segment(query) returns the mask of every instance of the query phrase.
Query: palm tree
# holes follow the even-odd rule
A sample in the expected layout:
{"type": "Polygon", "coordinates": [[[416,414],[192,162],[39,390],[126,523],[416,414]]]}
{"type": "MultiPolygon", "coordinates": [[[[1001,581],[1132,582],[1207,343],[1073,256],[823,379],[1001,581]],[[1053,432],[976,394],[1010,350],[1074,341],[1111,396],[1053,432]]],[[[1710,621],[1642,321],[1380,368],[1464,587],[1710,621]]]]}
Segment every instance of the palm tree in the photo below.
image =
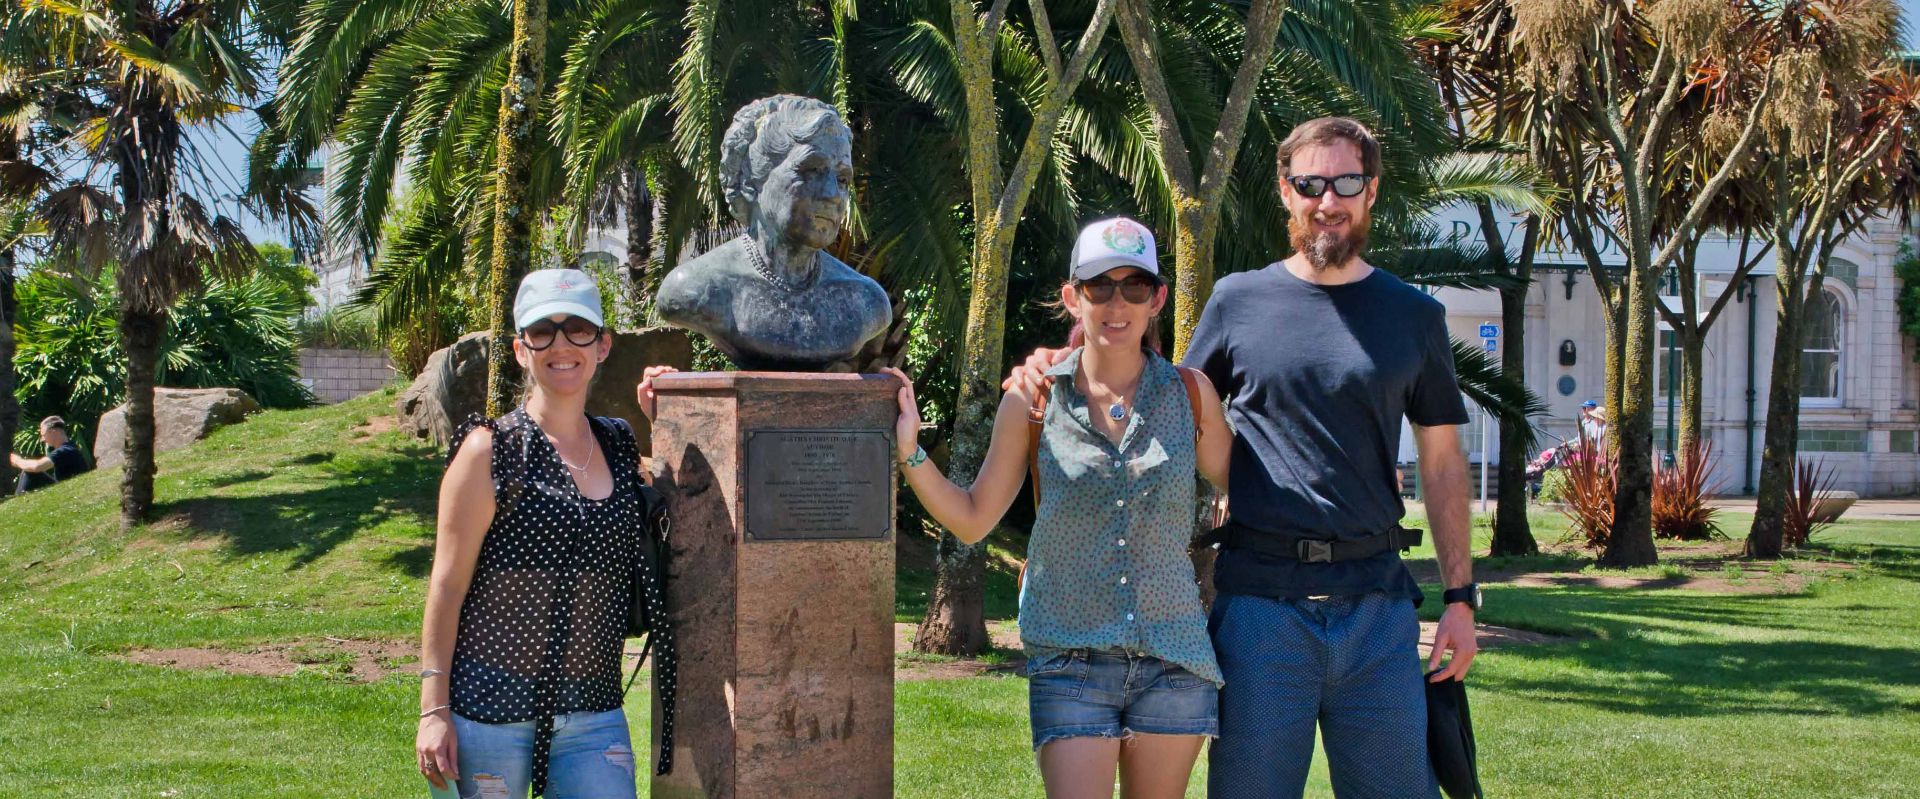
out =
{"type": "Polygon", "coordinates": [[[1778,309],[1757,510],[1745,547],[1749,557],[1778,558],[1783,546],[1782,524],[1797,457],[1802,349],[1810,303],[1821,298],[1827,263],[1837,245],[1889,203],[1889,193],[1896,183],[1910,182],[1908,150],[1914,140],[1910,129],[1920,117],[1920,87],[1906,71],[1889,63],[1898,10],[1892,2],[1863,2],[1816,9],[1811,3],[1786,3],[1780,12],[1779,38],[1785,40],[1781,53],[1770,60],[1769,71],[1783,87],[1781,104],[1769,118],[1765,133],[1765,165],[1759,177],[1772,201],[1764,227],[1773,247],[1778,309]]]}
{"type": "MultiPolygon", "coordinates": [[[[1726,0],[1701,0],[1645,5],[1577,0],[1512,3],[1519,46],[1536,85],[1546,86],[1557,118],[1584,117],[1574,134],[1548,138],[1556,148],[1571,140],[1576,150],[1558,157],[1561,176],[1574,176],[1568,197],[1576,207],[1569,214],[1571,237],[1599,280],[1606,270],[1597,257],[1596,232],[1616,237],[1627,260],[1623,285],[1602,289],[1610,295],[1610,346],[1608,410],[1614,421],[1609,432],[1620,469],[1615,500],[1615,525],[1600,559],[1611,566],[1645,565],[1657,561],[1651,527],[1653,372],[1658,284],[1759,138],[1762,116],[1771,105],[1777,83],[1766,77],[1752,82],[1752,101],[1726,120],[1728,146],[1697,193],[1685,199],[1685,210],[1667,217],[1660,210],[1667,165],[1678,146],[1675,121],[1688,94],[1698,91],[1700,71],[1724,54],[1765,39],[1765,23],[1741,15],[1746,8],[1726,0]],[[1595,192],[1583,179],[1593,168],[1589,151],[1605,159],[1600,171],[1617,173],[1612,192],[1595,192]]],[[[1737,59],[1726,63],[1731,70],[1747,62],[1737,59]]]]}
{"type": "Polygon", "coordinates": [[[76,127],[80,135],[62,140],[60,155],[82,165],[47,194],[41,208],[52,243],[67,255],[112,264],[120,295],[119,333],[128,359],[126,464],[122,484],[122,524],[130,527],[147,518],[153,502],[154,377],[169,307],[181,294],[198,286],[208,268],[240,270],[258,257],[236,221],[210,210],[200,198],[218,192],[220,174],[186,138],[188,126],[220,124],[258,92],[259,50],[268,44],[261,20],[274,12],[248,2],[94,2],[29,3],[10,16],[12,31],[31,30],[44,45],[48,66],[73,77],[88,108],[76,127]]]}

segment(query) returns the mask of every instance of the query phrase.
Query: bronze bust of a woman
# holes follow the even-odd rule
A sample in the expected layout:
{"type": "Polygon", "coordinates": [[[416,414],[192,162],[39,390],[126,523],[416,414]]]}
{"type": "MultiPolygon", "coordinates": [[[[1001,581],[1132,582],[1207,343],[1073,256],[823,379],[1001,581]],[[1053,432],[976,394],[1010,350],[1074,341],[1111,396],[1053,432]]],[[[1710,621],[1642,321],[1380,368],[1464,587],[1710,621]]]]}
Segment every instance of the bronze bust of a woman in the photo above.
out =
{"type": "Polygon", "coordinates": [[[779,94],[753,102],[738,112],[722,140],[722,186],[733,216],[746,225],[746,233],[676,267],[664,280],[656,300],[660,315],[667,323],[707,335],[742,370],[817,371],[850,358],[891,324],[891,302],[882,287],[823,250],[837,240],[850,210],[851,132],[833,107],[809,98],[779,94]]]}

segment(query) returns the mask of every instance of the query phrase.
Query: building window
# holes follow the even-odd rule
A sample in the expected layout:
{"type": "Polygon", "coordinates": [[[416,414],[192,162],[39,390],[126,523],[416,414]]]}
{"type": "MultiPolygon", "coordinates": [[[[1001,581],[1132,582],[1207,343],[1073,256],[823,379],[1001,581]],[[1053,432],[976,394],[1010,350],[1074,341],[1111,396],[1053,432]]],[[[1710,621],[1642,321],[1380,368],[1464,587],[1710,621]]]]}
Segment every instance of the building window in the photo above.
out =
{"type": "Polygon", "coordinates": [[[1858,453],[1867,452],[1867,439],[1865,430],[1807,429],[1803,428],[1798,431],[1798,451],[1802,453],[1817,452],[1848,453],[1858,453]]]}
{"type": "Polygon", "coordinates": [[[1669,329],[1659,329],[1655,354],[1655,396],[1659,399],[1664,400],[1676,393],[1684,377],[1682,371],[1684,353],[1679,349],[1675,331],[1669,329]]]}
{"type": "Polygon", "coordinates": [[[1842,371],[1843,305],[1839,295],[1833,292],[1822,291],[1819,296],[1810,299],[1807,309],[1805,334],[1801,362],[1801,399],[1837,405],[1841,397],[1840,391],[1842,371]]]}
{"type": "Polygon", "coordinates": [[[1916,450],[1916,442],[1917,436],[1915,430],[1892,430],[1889,434],[1889,452],[1900,454],[1913,454],[1916,450]]]}

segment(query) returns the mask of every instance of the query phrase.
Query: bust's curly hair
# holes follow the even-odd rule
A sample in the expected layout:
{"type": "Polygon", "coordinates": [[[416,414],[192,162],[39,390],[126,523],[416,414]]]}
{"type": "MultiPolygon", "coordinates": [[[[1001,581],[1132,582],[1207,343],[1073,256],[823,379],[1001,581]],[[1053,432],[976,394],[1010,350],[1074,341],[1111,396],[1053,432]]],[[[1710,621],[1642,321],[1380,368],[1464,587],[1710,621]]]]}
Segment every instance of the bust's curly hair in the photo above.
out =
{"type": "Polygon", "coordinates": [[[816,99],[792,95],[774,95],[751,103],[739,110],[724,135],[721,146],[721,177],[723,194],[735,220],[747,221],[756,192],[769,171],[783,159],[795,143],[808,140],[835,126],[850,138],[851,132],[834,107],[816,99]]]}

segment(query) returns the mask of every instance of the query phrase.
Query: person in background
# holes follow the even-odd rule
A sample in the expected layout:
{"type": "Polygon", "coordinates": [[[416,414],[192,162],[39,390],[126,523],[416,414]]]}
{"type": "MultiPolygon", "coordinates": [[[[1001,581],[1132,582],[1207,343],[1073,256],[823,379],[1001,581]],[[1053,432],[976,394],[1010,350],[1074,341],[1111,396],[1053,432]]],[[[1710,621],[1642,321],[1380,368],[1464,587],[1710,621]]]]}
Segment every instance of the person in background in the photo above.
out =
{"type": "Polygon", "coordinates": [[[1604,441],[1608,425],[1608,421],[1605,410],[1598,401],[1588,400],[1582,403],[1579,424],[1583,436],[1593,440],[1598,444],[1604,441]]]}
{"type": "Polygon", "coordinates": [[[48,454],[39,458],[27,458],[10,453],[10,463],[21,472],[16,485],[16,494],[22,493],[75,477],[91,469],[85,457],[68,435],[66,423],[60,416],[48,416],[39,424],[39,434],[48,454]]]}

